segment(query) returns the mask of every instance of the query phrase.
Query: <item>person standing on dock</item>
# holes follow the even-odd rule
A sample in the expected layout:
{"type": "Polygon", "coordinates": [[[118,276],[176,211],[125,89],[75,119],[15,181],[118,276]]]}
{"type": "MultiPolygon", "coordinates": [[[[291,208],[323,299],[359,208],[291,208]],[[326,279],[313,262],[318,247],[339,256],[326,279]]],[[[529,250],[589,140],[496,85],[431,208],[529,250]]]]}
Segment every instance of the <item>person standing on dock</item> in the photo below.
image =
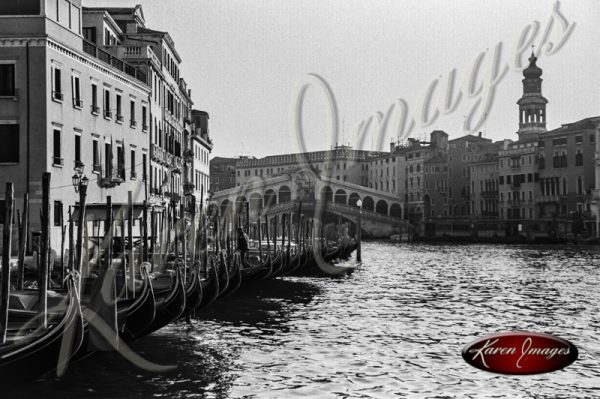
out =
{"type": "Polygon", "coordinates": [[[237,230],[238,232],[237,248],[240,252],[242,260],[246,260],[247,255],[249,248],[249,238],[247,234],[246,234],[240,226],[237,230]]]}

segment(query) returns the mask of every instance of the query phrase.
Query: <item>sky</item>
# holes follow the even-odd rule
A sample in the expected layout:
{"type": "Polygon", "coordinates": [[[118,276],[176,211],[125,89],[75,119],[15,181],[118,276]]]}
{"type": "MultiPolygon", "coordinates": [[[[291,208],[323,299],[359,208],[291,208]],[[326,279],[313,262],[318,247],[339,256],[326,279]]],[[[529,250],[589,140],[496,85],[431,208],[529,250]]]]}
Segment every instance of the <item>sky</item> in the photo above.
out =
{"type": "Polygon", "coordinates": [[[213,156],[263,156],[297,152],[324,150],[343,143],[359,149],[388,150],[390,141],[427,137],[432,130],[445,130],[451,140],[473,131],[494,140],[517,138],[518,110],[516,103],[522,93],[522,71],[532,50],[528,41],[536,45],[537,65],[543,69],[543,94],[547,99],[547,128],[551,129],[588,117],[600,115],[600,55],[596,44],[600,31],[600,2],[592,0],[537,1],[425,0],[266,0],[262,1],[232,0],[83,0],[83,6],[123,6],[141,4],[148,27],[169,32],[182,59],[181,73],[191,89],[195,108],[210,113],[210,134],[214,143],[213,156]],[[381,136],[376,112],[386,113],[393,104],[405,104],[407,111],[396,105],[381,136]],[[402,114],[415,121],[413,130],[400,128],[402,114]],[[454,71],[453,90],[448,91],[444,83],[454,71]],[[332,133],[332,115],[337,115],[338,125],[337,136],[332,133]],[[522,51],[517,51],[520,35],[529,28],[521,43],[522,51]],[[450,99],[451,110],[441,106],[445,97],[450,99]],[[502,71],[508,68],[498,79],[492,79],[494,70],[502,71]],[[550,20],[552,24],[547,39],[542,40],[550,20]],[[303,86],[306,90],[301,102],[298,95],[303,86]],[[371,116],[368,129],[363,129],[371,116]]]}

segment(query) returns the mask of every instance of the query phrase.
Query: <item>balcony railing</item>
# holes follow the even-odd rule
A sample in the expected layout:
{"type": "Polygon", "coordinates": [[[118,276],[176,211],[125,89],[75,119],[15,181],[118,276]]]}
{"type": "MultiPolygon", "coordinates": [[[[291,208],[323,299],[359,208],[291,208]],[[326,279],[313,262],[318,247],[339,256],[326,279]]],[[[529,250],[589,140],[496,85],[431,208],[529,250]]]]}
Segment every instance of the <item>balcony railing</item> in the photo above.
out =
{"type": "Polygon", "coordinates": [[[125,73],[143,83],[147,85],[147,75],[142,71],[114,56],[90,42],[84,39],[83,40],[83,51],[88,54],[113,67],[125,73]]]}
{"type": "Polygon", "coordinates": [[[130,127],[133,128],[137,127],[137,121],[133,120],[130,120],[130,127]]]}
{"type": "Polygon", "coordinates": [[[63,158],[62,158],[58,156],[53,156],[52,159],[53,165],[55,165],[62,166],[63,164],[63,158]]]}
{"type": "Polygon", "coordinates": [[[104,110],[104,117],[109,119],[112,118],[112,112],[109,110],[104,110]]]}
{"type": "Polygon", "coordinates": [[[76,108],[81,109],[83,106],[83,102],[82,100],[77,98],[73,98],[73,107],[76,108]]]}
{"type": "Polygon", "coordinates": [[[116,115],[116,120],[118,123],[122,123],[124,119],[123,115],[119,114],[116,115]]]}
{"type": "Polygon", "coordinates": [[[91,105],[91,113],[95,115],[99,115],[100,110],[99,107],[100,106],[95,105],[91,105]]]}
{"type": "Polygon", "coordinates": [[[56,91],[52,91],[52,99],[58,101],[63,101],[63,94],[60,92],[56,91]]]}

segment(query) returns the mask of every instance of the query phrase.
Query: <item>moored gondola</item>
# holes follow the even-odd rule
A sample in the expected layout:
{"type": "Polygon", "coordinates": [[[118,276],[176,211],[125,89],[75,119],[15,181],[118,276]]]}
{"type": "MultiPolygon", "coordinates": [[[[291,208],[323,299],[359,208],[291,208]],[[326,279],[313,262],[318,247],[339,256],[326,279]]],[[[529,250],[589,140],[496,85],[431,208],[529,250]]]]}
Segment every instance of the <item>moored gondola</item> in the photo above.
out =
{"type": "Polygon", "coordinates": [[[68,291],[56,305],[49,308],[47,327],[42,326],[38,311],[23,309],[19,310],[13,309],[9,311],[9,326],[6,343],[0,344],[0,385],[4,391],[56,369],[64,369],[70,360],[80,349],[84,341],[84,330],[82,314],[75,282],[70,276],[67,283],[68,291]]]}
{"type": "Polygon", "coordinates": [[[142,280],[142,284],[141,288],[134,298],[117,301],[118,315],[119,319],[124,319],[123,327],[119,332],[119,336],[125,341],[131,341],[141,334],[145,329],[149,328],[153,321],[155,316],[155,301],[153,289],[149,275],[149,270],[151,266],[149,262],[143,262],[140,266],[140,276],[142,280]]]}
{"type": "Polygon", "coordinates": [[[170,287],[159,289],[154,289],[155,297],[155,316],[150,326],[140,332],[136,338],[147,335],[167,325],[181,316],[185,308],[186,302],[186,295],[184,283],[181,274],[181,269],[176,265],[175,270],[175,274],[170,287]]]}
{"type": "Polygon", "coordinates": [[[229,282],[227,288],[221,296],[227,296],[231,294],[236,291],[240,287],[242,282],[241,261],[241,257],[239,253],[235,252],[230,258],[230,265],[231,273],[229,282]]]}

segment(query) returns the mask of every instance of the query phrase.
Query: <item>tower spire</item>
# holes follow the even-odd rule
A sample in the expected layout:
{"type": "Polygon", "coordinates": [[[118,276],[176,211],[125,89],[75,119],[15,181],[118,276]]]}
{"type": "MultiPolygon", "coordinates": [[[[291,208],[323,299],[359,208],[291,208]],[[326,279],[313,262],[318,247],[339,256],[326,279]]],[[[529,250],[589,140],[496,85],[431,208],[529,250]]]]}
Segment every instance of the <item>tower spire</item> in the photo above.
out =
{"type": "Polygon", "coordinates": [[[519,106],[519,127],[518,134],[520,139],[525,135],[542,133],[546,131],[546,105],[548,101],[542,94],[542,80],[541,76],[543,72],[536,64],[537,58],[535,55],[535,46],[532,44],[532,52],[529,61],[529,65],[523,71],[523,96],[516,102],[519,106]]]}

